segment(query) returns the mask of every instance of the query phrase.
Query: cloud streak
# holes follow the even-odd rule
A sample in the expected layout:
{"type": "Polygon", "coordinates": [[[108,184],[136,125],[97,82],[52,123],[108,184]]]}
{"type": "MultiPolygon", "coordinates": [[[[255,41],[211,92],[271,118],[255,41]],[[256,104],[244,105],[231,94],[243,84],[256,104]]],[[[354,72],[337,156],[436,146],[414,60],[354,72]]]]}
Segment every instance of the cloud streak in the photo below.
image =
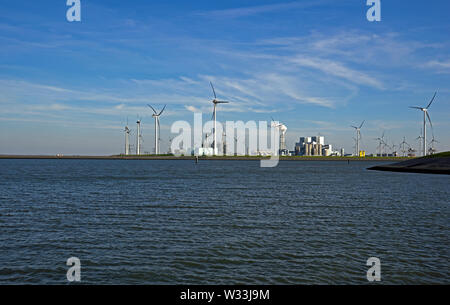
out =
{"type": "Polygon", "coordinates": [[[303,9],[320,6],[331,2],[318,0],[316,1],[301,1],[280,3],[254,6],[233,8],[228,9],[216,10],[209,11],[197,13],[198,15],[207,16],[213,18],[237,18],[253,16],[266,13],[270,13],[284,11],[288,10],[303,9]]]}

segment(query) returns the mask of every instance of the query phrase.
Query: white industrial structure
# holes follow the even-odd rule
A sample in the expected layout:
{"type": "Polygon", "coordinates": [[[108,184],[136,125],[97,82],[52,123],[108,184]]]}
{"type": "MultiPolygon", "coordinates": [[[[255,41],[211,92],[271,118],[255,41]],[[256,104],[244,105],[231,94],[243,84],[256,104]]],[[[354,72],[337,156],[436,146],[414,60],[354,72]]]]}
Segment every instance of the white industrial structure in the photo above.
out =
{"type": "Polygon", "coordinates": [[[301,137],[299,142],[295,145],[295,154],[302,156],[321,156],[338,155],[340,152],[332,151],[332,144],[325,144],[325,140],[324,136],[316,136],[312,137],[301,137]]]}
{"type": "Polygon", "coordinates": [[[433,102],[436,96],[437,92],[436,91],[433,97],[429,103],[428,106],[423,108],[424,107],[411,106],[410,108],[421,110],[423,113],[423,127],[422,146],[422,152],[423,156],[426,156],[427,154],[427,143],[426,122],[427,118],[428,118],[431,128],[433,128],[430,116],[429,117],[428,110],[429,108],[433,102]]]}
{"type": "Polygon", "coordinates": [[[194,149],[193,154],[195,156],[213,156],[214,154],[213,148],[209,147],[199,147],[194,149]]]}
{"type": "Polygon", "coordinates": [[[213,145],[213,155],[217,155],[218,150],[217,149],[217,143],[216,124],[216,110],[217,104],[221,104],[230,103],[227,101],[223,101],[217,100],[217,97],[212,82],[210,82],[211,87],[214,95],[214,99],[212,100],[213,106],[214,104],[213,113],[214,126],[213,145]]]}
{"type": "Polygon", "coordinates": [[[286,147],[286,136],[287,128],[284,124],[277,122],[274,121],[272,117],[272,120],[271,127],[280,129],[279,130],[279,136],[280,134],[279,144],[279,151],[280,155],[287,155],[290,153],[289,152],[286,147]]]}
{"type": "Polygon", "coordinates": [[[363,121],[359,127],[354,126],[350,126],[356,130],[356,152],[355,156],[359,156],[360,152],[360,147],[361,133],[361,129],[365,121],[363,121]]]}
{"type": "Polygon", "coordinates": [[[163,108],[159,113],[150,105],[148,103],[148,105],[153,111],[152,117],[155,119],[155,154],[158,155],[160,151],[159,149],[160,145],[159,146],[160,138],[160,123],[159,119],[161,114],[162,114],[166,107],[166,104],[163,108]]]}

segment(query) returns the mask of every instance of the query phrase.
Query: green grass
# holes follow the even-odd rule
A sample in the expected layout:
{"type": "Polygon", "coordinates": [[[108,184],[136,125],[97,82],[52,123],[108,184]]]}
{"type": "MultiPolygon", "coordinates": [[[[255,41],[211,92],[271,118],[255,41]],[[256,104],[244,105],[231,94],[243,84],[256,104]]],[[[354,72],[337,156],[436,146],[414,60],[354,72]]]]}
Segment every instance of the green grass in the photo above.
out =
{"type": "Polygon", "coordinates": [[[440,153],[427,156],[426,158],[430,158],[443,157],[450,157],[450,151],[446,151],[448,152],[444,152],[440,153]]]}

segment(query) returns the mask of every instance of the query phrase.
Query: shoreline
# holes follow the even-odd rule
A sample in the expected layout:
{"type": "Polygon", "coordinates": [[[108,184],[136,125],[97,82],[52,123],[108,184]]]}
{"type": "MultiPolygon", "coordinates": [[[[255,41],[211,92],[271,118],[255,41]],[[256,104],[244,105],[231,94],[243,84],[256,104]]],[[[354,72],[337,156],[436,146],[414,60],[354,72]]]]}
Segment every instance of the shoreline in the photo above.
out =
{"type": "Polygon", "coordinates": [[[405,161],[392,164],[375,166],[367,169],[369,170],[386,171],[397,172],[412,173],[433,174],[437,174],[450,175],[450,155],[447,151],[433,156],[424,157],[411,160],[405,160],[405,161]]]}
{"type": "MultiPolygon", "coordinates": [[[[100,156],[66,155],[68,156],[44,155],[0,155],[0,159],[54,159],[77,160],[191,160],[196,161],[196,156],[182,156],[178,157],[174,156],[154,156],[150,155],[144,156],[137,156],[133,155],[127,156],[122,155],[100,156]]],[[[401,161],[415,159],[410,157],[334,157],[318,157],[290,156],[280,156],[280,161],[348,161],[401,161]]],[[[229,161],[259,161],[264,159],[268,159],[268,157],[253,156],[223,156],[209,157],[203,156],[198,158],[198,160],[229,161]]]]}

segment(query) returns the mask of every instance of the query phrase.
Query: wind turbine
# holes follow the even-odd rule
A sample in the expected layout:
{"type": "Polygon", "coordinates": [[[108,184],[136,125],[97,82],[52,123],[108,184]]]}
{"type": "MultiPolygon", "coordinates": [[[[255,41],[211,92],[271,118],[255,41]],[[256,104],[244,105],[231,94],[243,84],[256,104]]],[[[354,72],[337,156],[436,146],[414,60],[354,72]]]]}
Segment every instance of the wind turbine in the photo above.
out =
{"type": "Polygon", "coordinates": [[[393,142],[392,141],[392,146],[390,146],[392,151],[392,155],[394,156],[398,156],[397,155],[396,147],[397,147],[395,143],[393,142]]]}
{"type": "Polygon", "coordinates": [[[434,144],[437,143],[439,143],[439,141],[435,140],[434,136],[434,134],[431,142],[430,143],[430,147],[431,145],[429,152],[430,150],[430,154],[434,154],[436,151],[434,144]]]}
{"type": "Polygon", "coordinates": [[[424,107],[411,106],[410,108],[421,110],[423,113],[423,144],[422,142],[423,147],[422,148],[423,152],[423,156],[426,156],[427,154],[426,148],[427,144],[426,139],[426,119],[428,118],[431,127],[433,130],[433,128],[430,116],[429,117],[428,110],[429,108],[433,102],[436,96],[437,92],[436,91],[433,97],[427,106],[428,107],[422,108],[424,107]]]}
{"type": "Polygon", "coordinates": [[[383,141],[384,152],[386,155],[387,156],[389,155],[388,150],[391,150],[392,148],[388,143],[384,142],[383,141]]]}
{"type": "Polygon", "coordinates": [[[216,126],[216,112],[217,104],[223,104],[230,103],[227,101],[223,101],[217,100],[217,97],[212,82],[210,82],[211,87],[214,95],[214,100],[213,98],[212,102],[214,105],[213,111],[214,127],[213,147],[214,152],[213,153],[215,156],[217,153],[217,144],[216,126]]]}
{"type": "Polygon", "coordinates": [[[159,144],[160,138],[159,140],[160,130],[160,123],[159,118],[161,114],[162,114],[166,107],[166,104],[163,108],[159,113],[149,104],[147,104],[153,111],[152,117],[155,119],[155,154],[158,155],[159,153],[159,144]]]}
{"type": "Polygon", "coordinates": [[[129,155],[129,147],[130,149],[129,140],[129,136],[131,131],[128,126],[128,122],[127,121],[127,125],[126,125],[124,130],[125,132],[125,155],[129,155]]]}
{"type": "Polygon", "coordinates": [[[141,121],[138,117],[137,123],[137,127],[136,142],[137,142],[136,147],[136,155],[140,155],[141,144],[141,140],[140,127],[141,121]]]}
{"type": "Polygon", "coordinates": [[[365,121],[363,121],[359,127],[353,126],[350,127],[355,128],[356,132],[356,156],[359,156],[360,148],[360,146],[361,132],[360,132],[363,125],[365,121]]]}
{"type": "Polygon", "coordinates": [[[420,134],[415,140],[419,141],[419,150],[420,150],[421,145],[423,149],[423,147],[422,142],[424,138],[422,135],[422,130],[421,128],[420,134]]]}
{"type": "Polygon", "coordinates": [[[383,130],[383,133],[381,137],[375,138],[375,140],[379,141],[378,149],[379,151],[380,157],[382,157],[382,154],[383,144],[385,144],[384,139],[385,132],[383,130]]]}
{"type": "Polygon", "coordinates": [[[403,156],[406,156],[405,152],[406,153],[405,145],[408,145],[409,148],[410,146],[406,141],[404,136],[403,141],[404,142],[400,143],[400,146],[402,149],[403,156]]]}

